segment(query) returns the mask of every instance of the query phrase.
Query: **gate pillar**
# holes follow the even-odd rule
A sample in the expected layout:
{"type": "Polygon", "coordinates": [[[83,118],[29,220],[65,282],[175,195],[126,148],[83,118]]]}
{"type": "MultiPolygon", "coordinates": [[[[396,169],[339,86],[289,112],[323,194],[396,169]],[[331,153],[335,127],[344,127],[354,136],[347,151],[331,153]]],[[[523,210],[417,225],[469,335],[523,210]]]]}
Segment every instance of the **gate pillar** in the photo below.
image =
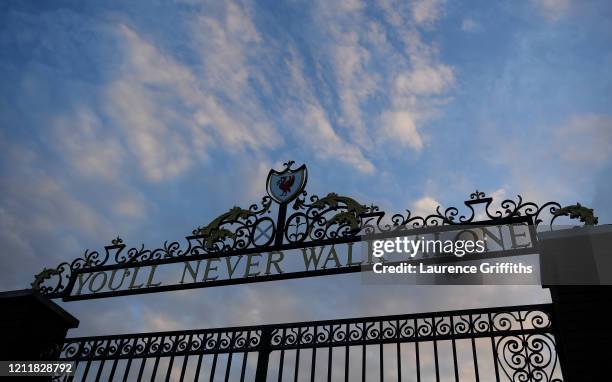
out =
{"type": "Polygon", "coordinates": [[[78,327],[79,321],[55,303],[30,289],[0,292],[0,334],[2,338],[2,346],[0,346],[0,360],[54,360],[58,357],[68,329],[78,327]]]}
{"type": "Polygon", "coordinates": [[[564,381],[591,381],[606,380],[612,371],[612,363],[609,356],[612,339],[610,308],[612,305],[612,225],[605,226],[574,228],[540,234],[540,247],[542,282],[545,287],[549,288],[553,305],[553,321],[556,340],[564,381]]]}

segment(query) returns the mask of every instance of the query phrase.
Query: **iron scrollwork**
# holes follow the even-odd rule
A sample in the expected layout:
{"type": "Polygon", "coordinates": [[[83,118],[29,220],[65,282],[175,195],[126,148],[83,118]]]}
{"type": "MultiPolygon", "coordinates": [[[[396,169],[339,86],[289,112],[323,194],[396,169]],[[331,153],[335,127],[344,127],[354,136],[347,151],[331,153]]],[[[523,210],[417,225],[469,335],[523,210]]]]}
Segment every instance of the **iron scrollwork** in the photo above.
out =
{"type": "Polygon", "coordinates": [[[135,335],[81,338],[67,339],[61,350],[61,359],[68,360],[91,360],[114,359],[141,358],[197,354],[207,354],[256,351],[260,348],[261,330],[248,328],[220,330],[201,330],[181,332],[168,332],[139,334],[135,335]]]}
{"type": "Polygon", "coordinates": [[[297,198],[293,204],[293,213],[287,218],[284,236],[287,243],[315,243],[321,240],[352,237],[357,236],[362,232],[363,220],[377,208],[362,205],[354,199],[346,196],[341,196],[335,193],[331,193],[321,198],[313,194],[307,202],[307,194],[304,190],[297,198]]]}
{"type": "Polygon", "coordinates": [[[235,207],[215,218],[206,226],[198,227],[187,237],[184,244],[177,241],[165,242],[161,248],[148,249],[143,246],[127,248],[122,239],[117,238],[101,252],[86,250],[82,256],[69,263],[65,261],[53,269],[45,269],[36,276],[31,288],[52,298],[63,297],[75,273],[86,269],[92,271],[104,266],[112,265],[126,268],[170,261],[200,259],[216,255],[231,255],[250,250],[258,250],[262,252],[343,242],[376,232],[381,232],[447,225],[470,224],[481,221],[491,224],[500,223],[516,217],[529,217],[534,225],[553,222],[561,216],[580,219],[585,224],[598,224],[592,210],[578,204],[562,208],[558,202],[548,202],[541,205],[524,201],[520,194],[517,200],[508,199],[501,201],[499,209],[493,209],[493,198],[480,191],[473,192],[464,204],[469,213],[462,215],[457,207],[450,207],[443,210],[439,205],[433,214],[425,216],[414,216],[409,209],[403,214],[394,214],[386,221],[386,213],[374,205],[367,206],[350,197],[331,193],[321,198],[316,195],[309,196],[304,189],[306,182],[306,170],[305,165],[293,170],[291,161],[285,164],[285,170],[281,172],[271,170],[267,186],[272,187],[277,178],[278,190],[268,190],[269,195],[263,197],[260,204],[254,204],[246,209],[235,207]],[[477,215],[475,207],[483,207],[484,215],[477,215]],[[289,181],[287,177],[299,177],[300,181],[289,181]],[[285,212],[290,204],[291,212],[285,212]]]}

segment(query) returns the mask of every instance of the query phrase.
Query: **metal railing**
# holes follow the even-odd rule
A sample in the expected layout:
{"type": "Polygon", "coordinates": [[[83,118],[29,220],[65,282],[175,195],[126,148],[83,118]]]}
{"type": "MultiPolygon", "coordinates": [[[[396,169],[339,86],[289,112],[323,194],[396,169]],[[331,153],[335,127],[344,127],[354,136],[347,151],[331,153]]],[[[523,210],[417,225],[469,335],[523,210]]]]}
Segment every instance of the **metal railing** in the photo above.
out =
{"type": "Polygon", "coordinates": [[[68,379],[82,381],[268,381],[464,381],[561,381],[561,373],[557,355],[550,304],[464,310],[253,326],[74,338],[66,339],[59,359],[75,361],[76,374],[68,379]]]}

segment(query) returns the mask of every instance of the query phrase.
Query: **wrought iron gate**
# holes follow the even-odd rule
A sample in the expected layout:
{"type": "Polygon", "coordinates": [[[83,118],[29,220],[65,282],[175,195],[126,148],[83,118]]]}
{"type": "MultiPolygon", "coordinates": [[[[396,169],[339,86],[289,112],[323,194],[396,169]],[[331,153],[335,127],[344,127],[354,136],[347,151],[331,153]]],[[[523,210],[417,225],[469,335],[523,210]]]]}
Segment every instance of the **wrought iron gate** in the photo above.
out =
{"type": "Polygon", "coordinates": [[[163,332],[67,339],[59,359],[76,361],[76,375],[69,380],[86,381],[299,381],[514,381],[561,381],[561,374],[556,351],[550,304],[466,310],[268,325],[170,332],[163,332]]]}
{"type": "MultiPolygon", "coordinates": [[[[551,304],[480,309],[255,326],[78,338],[72,338],[52,350],[62,359],[76,362],[76,373],[69,380],[122,381],[160,380],[257,381],[407,381],[561,381],[561,372],[557,355],[556,330],[551,304]]],[[[552,224],[560,215],[579,220],[587,225],[598,224],[593,211],[579,204],[563,207],[554,201],[539,205],[522,199],[501,201],[499,210],[490,210],[494,199],[476,190],[464,204],[469,213],[463,216],[455,206],[425,216],[415,216],[409,211],[389,217],[375,205],[366,206],[349,197],[331,193],[324,197],[309,196],[304,189],[307,177],[305,165],[292,170],[293,162],[287,162],[282,172],[271,170],[267,180],[268,196],[245,210],[236,206],[185,238],[187,243],[167,242],[161,248],[127,247],[119,237],[101,251],[86,251],[82,257],[39,272],[31,288],[45,297],[68,301],[286,279],[360,272],[368,268],[360,262],[355,263],[349,254],[345,265],[310,269],[304,252],[305,270],[282,272],[277,266],[283,257],[271,258],[283,251],[345,244],[347,248],[373,234],[396,236],[409,231],[416,235],[431,227],[439,231],[476,225],[527,224],[531,233],[539,225],[552,224]],[[229,269],[233,257],[235,267],[244,255],[249,260],[263,251],[269,254],[266,272],[251,274],[249,264],[243,276],[232,277],[233,270],[223,279],[211,278],[195,279],[200,261],[226,260],[229,269]],[[152,281],[156,268],[184,263],[183,277],[179,283],[165,285],[152,281]],[[139,269],[149,267],[147,284],[134,285],[139,269]],[[126,277],[132,277],[128,287],[120,288],[126,277]],[[183,283],[187,270],[193,281],[183,283]],[[89,292],[81,293],[88,279],[89,292]],[[121,278],[118,286],[113,286],[114,277],[121,278]],[[277,272],[271,273],[272,264],[276,264],[277,272]],[[188,263],[194,262],[195,271],[188,263]]],[[[490,257],[538,253],[537,238],[529,248],[516,247],[507,252],[485,254],[490,257]]],[[[423,259],[429,262],[460,261],[451,256],[423,259]]]]}

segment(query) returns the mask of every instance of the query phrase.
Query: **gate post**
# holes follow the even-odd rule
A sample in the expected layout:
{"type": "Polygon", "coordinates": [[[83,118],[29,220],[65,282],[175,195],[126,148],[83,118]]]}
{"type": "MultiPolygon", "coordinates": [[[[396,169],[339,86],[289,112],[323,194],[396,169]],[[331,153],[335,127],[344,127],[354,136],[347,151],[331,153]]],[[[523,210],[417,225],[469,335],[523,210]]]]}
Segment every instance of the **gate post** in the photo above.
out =
{"type": "Polygon", "coordinates": [[[561,369],[566,382],[599,380],[610,373],[612,364],[608,356],[612,337],[610,329],[611,316],[605,313],[612,303],[612,226],[603,226],[576,228],[539,234],[542,278],[543,286],[550,290],[553,307],[553,323],[561,369]]]}
{"type": "Polygon", "coordinates": [[[59,355],[68,329],[78,327],[79,321],[55,303],[47,299],[36,292],[27,289],[4,292],[0,292],[0,334],[3,338],[0,353],[0,360],[20,360],[24,361],[47,360],[55,360],[59,355]]]}
{"type": "Polygon", "coordinates": [[[267,378],[268,366],[269,361],[271,336],[272,328],[268,327],[263,327],[260,340],[260,349],[258,355],[255,378],[255,382],[265,382],[267,378]]]}

